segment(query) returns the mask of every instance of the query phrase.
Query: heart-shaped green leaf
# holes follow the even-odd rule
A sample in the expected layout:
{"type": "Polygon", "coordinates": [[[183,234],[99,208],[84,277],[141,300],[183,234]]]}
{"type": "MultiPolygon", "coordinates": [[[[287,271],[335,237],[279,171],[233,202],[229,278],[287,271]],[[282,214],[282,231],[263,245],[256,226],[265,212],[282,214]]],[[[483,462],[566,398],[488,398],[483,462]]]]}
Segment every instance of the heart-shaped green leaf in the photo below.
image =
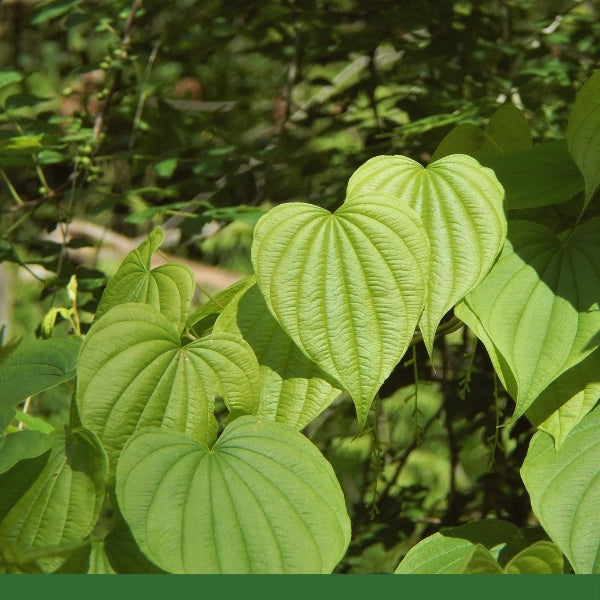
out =
{"type": "Polygon", "coordinates": [[[486,548],[480,544],[474,544],[468,540],[445,536],[440,533],[436,533],[421,541],[409,551],[396,570],[394,574],[488,574],[503,573],[503,570],[486,548]]]}
{"type": "Polygon", "coordinates": [[[417,215],[406,205],[394,203],[380,195],[360,197],[346,203],[333,214],[320,207],[301,203],[288,203],[277,206],[259,220],[255,229],[252,250],[252,259],[259,287],[271,312],[300,349],[349,392],[355,403],[359,422],[364,425],[372,401],[379,388],[406,351],[423,308],[429,259],[427,238],[417,215]]]}
{"type": "Polygon", "coordinates": [[[442,141],[431,158],[431,162],[435,161],[452,154],[466,154],[480,160],[484,157],[529,149],[532,145],[532,141],[529,123],[522,112],[513,105],[508,104],[499,108],[491,117],[484,131],[471,124],[463,124],[453,128],[442,141]]]}
{"type": "Polygon", "coordinates": [[[598,71],[588,79],[578,94],[569,119],[567,130],[568,147],[585,180],[585,206],[589,203],[594,193],[600,185],[600,162],[598,158],[600,154],[600,71],[598,71]]]}
{"type": "Polygon", "coordinates": [[[214,331],[225,331],[242,335],[252,348],[258,360],[260,369],[260,402],[257,414],[302,429],[321,413],[341,392],[338,385],[300,350],[272,316],[256,283],[230,302],[215,324],[214,331]]]}
{"type": "Polygon", "coordinates": [[[508,384],[508,390],[516,400],[515,418],[523,414],[542,391],[563,373],[586,358],[599,344],[600,314],[598,303],[600,296],[600,274],[597,265],[600,260],[600,218],[595,218],[558,237],[541,225],[531,222],[520,221],[512,222],[502,255],[487,277],[466,299],[469,308],[476,315],[497,353],[496,361],[502,360],[512,376],[515,385],[508,384]]]}
{"type": "Polygon", "coordinates": [[[12,407],[23,401],[29,396],[39,393],[75,377],[77,358],[81,342],[73,338],[54,338],[46,340],[34,340],[30,342],[23,343],[4,360],[0,364],[0,407],[12,407]]]}
{"type": "Polygon", "coordinates": [[[162,229],[157,227],[139,247],[129,253],[123,260],[118,270],[109,281],[98,306],[95,317],[99,319],[110,309],[123,303],[136,302],[149,304],[166,316],[179,332],[183,330],[195,286],[193,275],[189,267],[181,263],[166,264],[151,270],[152,255],[160,245],[164,237],[162,229]]]}
{"type": "Polygon", "coordinates": [[[536,433],[532,439],[521,472],[522,479],[531,498],[532,509],[544,529],[567,557],[576,573],[600,573],[600,521],[597,516],[600,503],[600,409],[595,409],[583,418],[579,424],[571,431],[558,451],[555,450],[552,437],[543,432],[536,433]]]}
{"type": "Polygon", "coordinates": [[[550,542],[546,541],[540,541],[533,544],[519,553],[506,565],[505,570],[508,574],[564,574],[564,561],[562,552],[557,546],[550,542]]]}
{"type": "MultiPolygon", "coordinates": [[[[51,449],[43,468],[37,472],[35,478],[30,479],[29,461],[22,461],[0,476],[0,536],[27,550],[37,549],[81,542],[94,529],[104,498],[105,488],[106,458],[99,443],[91,433],[80,428],[68,433],[50,433],[51,449]]],[[[44,572],[51,572],[64,562],[64,558],[44,558],[38,561],[44,572]]]]}
{"type": "Polygon", "coordinates": [[[252,351],[241,337],[223,333],[182,345],[178,333],[165,316],[146,304],[130,303],[114,308],[92,326],[82,346],[78,367],[77,402],[82,423],[99,436],[109,456],[109,465],[112,473],[122,446],[135,430],[147,426],[165,426],[182,431],[208,444],[214,440],[217,428],[214,412],[215,396],[222,396],[233,416],[254,413],[257,405],[258,365],[252,351]]]}
{"type": "Polygon", "coordinates": [[[176,573],[330,573],[343,556],[350,539],[350,526],[343,495],[332,468],[313,444],[292,427],[252,417],[241,417],[227,427],[212,449],[178,432],[151,428],[140,431],[126,444],[117,468],[116,491],[121,510],[138,544],[150,559],[166,571],[176,573]]]}
{"type": "Polygon", "coordinates": [[[451,155],[432,163],[425,169],[418,163],[404,156],[379,156],[368,161],[355,172],[349,180],[347,198],[366,193],[373,194],[383,193],[395,198],[394,204],[404,203],[414,209],[421,218],[430,241],[431,253],[426,306],[419,323],[428,352],[432,353],[435,332],[444,314],[480,282],[490,269],[501,249],[506,235],[506,221],[503,209],[504,193],[492,170],[483,167],[474,159],[465,155],[451,155]]]}

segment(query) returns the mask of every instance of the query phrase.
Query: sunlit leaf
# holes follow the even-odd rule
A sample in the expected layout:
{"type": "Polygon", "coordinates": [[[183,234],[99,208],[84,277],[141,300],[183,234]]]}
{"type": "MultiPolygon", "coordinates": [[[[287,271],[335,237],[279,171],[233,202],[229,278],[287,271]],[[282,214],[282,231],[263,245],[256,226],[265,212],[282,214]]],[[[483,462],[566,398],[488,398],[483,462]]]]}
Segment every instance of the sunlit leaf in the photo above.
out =
{"type": "Polygon", "coordinates": [[[464,539],[444,536],[440,533],[436,533],[421,541],[409,551],[396,569],[395,574],[448,574],[503,573],[502,569],[489,552],[483,545],[473,543],[464,539]]]}
{"type": "Polygon", "coordinates": [[[564,573],[564,561],[562,552],[557,546],[550,542],[546,541],[540,541],[533,544],[519,553],[506,565],[505,570],[508,574],[560,574],[564,573]]]}
{"type": "Polygon", "coordinates": [[[330,573],[346,551],[350,538],[350,526],[343,495],[332,468],[313,444],[292,427],[251,417],[241,417],[227,427],[212,449],[178,432],[161,429],[145,429],[136,434],[126,445],[117,469],[117,497],[124,516],[137,542],[148,557],[166,571],[176,573],[330,573]]]}
{"type": "Polygon", "coordinates": [[[525,414],[531,423],[554,438],[556,449],[559,449],[569,433],[595,405],[600,397],[600,348],[596,350],[580,363],[565,372],[546,388],[536,399],[525,414]]]}
{"type": "Polygon", "coordinates": [[[252,348],[259,362],[260,370],[260,402],[257,414],[302,429],[322,412],[341,392],[338,385],[333,381],[299,349],[272,316],[257,285],[255,284],[242,292],[230,302],[215,324],[214,331],[226,331],[242,335],[252,348]]]}
{"type": "Polygon", "coordinates": [[[427,238],[416,213],[404,204],[396,205],[378,195],[356,198],[346,203],[333,214],[320,207],[301,203],[287,203],[275,207],[258,222],[254,232],[252,259],[259,287],[271,312],[300,349],[349,392],[355,402],[359,423],[364,424],[376,392],[406,351],[423,308],[429,259],[427,238]]]}
{"type": "Polygon", "coordinates": [[[208,444],[213,442],[217,430],[214,409],[215,396],[223,397],[233,415],[254,413],[257,405],[256,389],[258,378],[258,366],[251,350],[240,337],[223,333],[182,345],[178,333],[164,315],[146,304],[130,303],[112,309],[92,326],[82,346],[78,368],[77,402],[82,423],[97,434],[107,451],[112,474],[123,443],[138,429],[147,426],[164,426],[182,431],[208,444]]]}
{"type": "Polygon", "coordinates": [[[185,324],[195,285],[193,275],[189,267],[179,263],[165,264],[151,270],[151,259],[164,237],[162,229],[157,227],[140,246],[128,254],[123,260],[118,270],[109,281],[98,306],[95,317],[97,320],[113,307],[130,302],[138,302],[148,304],[165,315],[181,333],[185,324]]]}
{"type": "Polygon", "coordinates": [[[595,409],[583,418],[567,437],[557,452],[554,446],[552,437],[544,432],[538,432],[533,437],[521,471],[522,479],[531,498],[531,504],[535,515],[552,540],[567,557],[576,573],[600,573],[600,521],[597,516],[600,503],[600,409],[595,409]]]}
{"type": "MultiPolygon", "coordinates": [[[[68,433],[58,432],[50,434],[51,450],[45,463],[34,479],[30,478],[28,461],[22,461],[0,476],[0,535],[27,551],[68,544],[77,544],[93,531],[104,498],[105,486],[106,458],[98,442],[90,432],[80,428],[68,433]]],[[[64,562],[64,558],[49,557],[37,561],[45,572],[51,572],[64,562]]]]}
{"type": "Polygon", "coordinates": [[[563,373],[586,358],[600,343],[600,312],[598,305],[600,294],[600,218],[595,218],[557,237],[543,226],[533,222],[520,221],[512,222],[502,255],[487,277],[466,299],[466,303],[479,320],[482,327],[498,354],[496,360],[502,359],[514,379],[513,390],[509,382],[508,387],[516,402],[515,417],[521,416],[543,390],[563,373]]]}
{"type": "Polygon", "coordinates": [[[600,184],[600,162],[598,158],[600,154],[600,71],[598,71],[588,79],[577,95],[576,100],[570,115],[567,130],[567,140],[569,149],[585,180],[585,206],[589,203],[594,193],[600,184]]]}
{"type": "Polygon", "coordinates": [[[411,207],[421,218],[430,241],[431,252],[427,299],[424,312],[419,322],[426,346],[431,355],[436,329],[445,313],[481,281],[491,267],[503,244],[506,233],[506,221],[503,208],[503,190],[491,170],[483,167],[474,159],[465,155],[452,155],[430,164],[425,170],[419,163],[402,156],[379,156],[368,161],[353,174],[348,185],[347,198],[366,193],[373,194],[383,193],[393,198],[396,205],[405,204],[411,207]]]}

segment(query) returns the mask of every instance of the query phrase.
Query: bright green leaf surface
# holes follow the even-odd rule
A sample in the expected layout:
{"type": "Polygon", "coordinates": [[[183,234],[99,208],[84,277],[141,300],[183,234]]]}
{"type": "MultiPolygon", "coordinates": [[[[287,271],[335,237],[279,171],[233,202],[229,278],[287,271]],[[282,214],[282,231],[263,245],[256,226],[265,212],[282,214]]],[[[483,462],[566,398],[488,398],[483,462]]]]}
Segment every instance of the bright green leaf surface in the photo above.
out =
{"type": "Polygon", "coordinates": [[[97,320],[110,309],[121,304],[132,302],[146,303],[165,315],[180,333],[183,329],[195,287],[193,275],[188,266],[179,263],[167,264],[151,269],[152,256],[162,242],[164,234],[160,228],[156,228],[140,246],[125,257],[118,270],[108,283],[98,306],[96,316],[97,320]]]}
{"type": "Polygon", "coordinates": [[[269,308],[283,328],[305,354],[349,392],[355,402],[359,422],[364,425],[373,398],[381,385],[406,351],[423,308],[428,265],[428,245],[426,235],[415,212],[404,204],[395,205],[378,194],[347,202],[333,214],[320,207],[301,203],[290,203],[276,206],[258,222],[254,232],[252,259],[259,286],[269,308]]]}
{"type": "Polygon", "coordinates": [[[600,139],[600,71],[598,71],[588,79],[578,94],[569,119],[567,130],[568,147],[585,180],[585,205],[589,203],[594,193],[600,184],[600,139]]]}
{"type": "Polygon", "coordinates": [[[244,416],[229,425],[211,450],[178,432],[154,429],[142,430],[125,445],[117,470],[117,497],[124,516],[141,548],[152,561],[167,571],[175,573],[330,573],[343,555],[350,540],[350,526],[343,495],[332,468],[315,446],[290,426],[244,416]]]}
{"type": "Polygon", "coordinates": [[[436,329],[444,314],[480,282],[489,270],[502,247],[506,234],[506,221],[503,209],[503,189],[490,169],[484,168],[474,159],[465,155],[452,155],[435,162],[424,169],[419,163],[402,156],[379,156],[368,161],[353,174],[348,184],[347,198],[366,193],[372,194],[383,193],[393,196],[396,204],[405,203],[416,211],[421,218],[431,244],[431,264],[429,272],[426,306],[419,323],[428,350],[431,355],[436,329]]]}
{"type": "Polygon", "coordinates": [[[12,407],[29,397],[75,377],[77,358],[81,342],[73,338],[54,338],[46,340],[34,340],[30,342],[23,343],[0,364],[0,388],[3,392],[0,396],[0,406],[12,407]]]}
{"type": "Polygon", "coordinates": [[[36,431],[28,431],[27,430],[10,434],[4,437],[0,437],[0,474],[9,470],[20,460],[38,457],[50,448],[50,442],[51,438],[47,435],[36,431]]]}
{"type": "Polygon", "coordinates": [[[0,140],[0,155],[20,154],[30,154],[38,151],[43,147],[42,142],[43,135],[40,135],[33,136],[17,136],[0,140]]]}
{"type": "Polygon", "coordinates": [[[82,423],[97,434],[107,451],[112,474],[122,446],[135,430],[147,426],[164,426],[182,431],[208,444],[214,440],[217,428],[214,412],[215,396],[222,396],[233,415],[254,413],[257,405],[258,365],[252,351],[240,337],[223,333],[182,345],[177,332],[165,316],[146,304],[128,303],[113,309],[93,325],[82,346],[78,368],[77,402],[82,423]]]}
{"type": "Polygon", "coordinates": [[[564,373],[544,390],[527,410],[526,415],[531,423],[554,438],[556,449],[560,447],[573,427],[594,407],[600,395],[600,348],[596,350],[581,362],[564,373]]]}
{"type": "Polygon", "coordinates": [[[521,416],[545,388],[563,373],[580,362],[599,345],[600,315],[597,302],[600,297],[600,273],[597,266],[600,262],[600,218],[595,218],[573,230],[569,236],[565,235],[561,239],[541,225],[532,222],[518,221],[511,223],[508,239],[501,257],[484,280],[465,300],[497,352],[496,363],[501,359],[514,378],[514,386],[508,385],[508,389],[516,400],[515,418],[521,416]]]}
{"type": "MultiPolygon", "coordinates": [[[[598,379],[600,375],[600,350],[597,349],[580,363],[569,369],[552,382],[533,402],[525,413],[529,421],[535,426],[553,436],[557,450],[571,429],[592,409],[600,395],[600,383],[598,379]]],[[[465,323],[484,344],[501,383],[513,398],[517,398],[517,384],[509,367],[496,348],[477,317],[464,301],[455,306],[455,315],[465,323]]]]}
{"type": "Polygon", "coordinates": [[[229,304],[215,324],[214,331],[226,331],[242,335],[252,348],[258,360],[260,368],[260,402],[257,414],[302,429],[321,413],[341,392],[337,384],[328,377],[294,343],[272,316],[257,285],[254,284],[229,304]]]}
{"type": "Polygon", "coordinates": [[[508,210],[540,207],[567,202],[584,189],[584,181],[568,150],[565,140],[559,140],[538,145],[528,150],[490,156],[482,159],[482,163],[494,170],[506,193],[505,205],[508,210]]]}
{"type": "Polygon", "coordinates": [[[552,437],[543,432],[538,432],[533,437],[521,471],[523,481],[530,496],[533,510],[538,520],[550,537],[567,557],[576,573],[600,573],[600,521],[597,516],[600,503],[600,410],[596,409],[589,413],[570,433],[559,450],[555,451],[552,437]]]}
{"type": "Polygon", "coordinates": [[[453,537],[447,537],[438,532],[416,544],[407,554],[396,569],[395,574],[450,574],[483,573],[501,573],[502,569],[484,546],[475,544],[467,540],[453,537]]]}
{"type": "MultiPolygon", "coordinates": [[[[83,429],[77,429],[69,433],[51,433],[51,452],[41,471],[32,480],[30,469],[31,461],[17,463],[14,467],[0,476],[0,535],[26,550],[39,549],[80,542],[92,531],[104,499],[106,464],[106,459],[97,441],[91,434],[83,429]]],[[[37,561],[46,573],[52,571],[63,562],[65,558],[48,558],[37,561]]]]}
{"type": "Polygon", "coordinates": [[[540,541],[533,544],[516,555],[505,567],[506,572],[510,574],[564,574],[564,562],[563,555],[559,548],[551,542],[545,541],[540,541]]]}

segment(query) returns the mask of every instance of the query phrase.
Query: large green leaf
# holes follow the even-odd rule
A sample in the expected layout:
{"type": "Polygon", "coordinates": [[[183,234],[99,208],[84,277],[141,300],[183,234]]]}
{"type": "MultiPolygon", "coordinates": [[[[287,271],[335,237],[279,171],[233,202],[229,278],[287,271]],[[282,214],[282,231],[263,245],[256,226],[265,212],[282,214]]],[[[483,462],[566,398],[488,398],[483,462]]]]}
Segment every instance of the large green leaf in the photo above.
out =
{"type": "Polygon", "coordinates": [[[600,154],[600,71],[597,71],[584,85],[578,94],[569,119],[567,130],[568,147],[585,180],[585,206],[589,203],[594,193],[600,184],[600,162],[598,158],[600,154]]]}
{"type": "Polygon", "coordinates": [[[521,111],[512,105],[503,105],[491,117],[484,131],[471,124],[463,124],[452,129],[442,141],[431,158],[431,163],[451,154],[466,154],[480,160],[491,155],[525,150],[531,147],[532,141],[529,123],[521,111]]]}
{"type": "MultiPolygon", "coordinates": [[[[570,431],[594,406],[600,394],[600,363],[600,350],[596,349],[592,354],[579,363],[562,374],[545,388],[524,413],[529,421],[535,426],[553,436],[557,450],[570,431]]],[[[513,398],[517,397],[517,384],[510,368],[486,332],[478,318],[464,301],[455,306],[455,315],[465,323],[484,344],[496,372],[502,384],[513,398]]]]}
{"type": "Polygon", "coordinates": [[[0,407],[12,407],[23,401],[28,397],[74,378],[76,373],[77,357],[81,343],[77,338],[53,338],[46,340],[35,340],[23,343],[3,361],[0,364],[0,407]]]}
{"type": "Polygon", "coordinates": [[[464,539],[444,536],[440,533],[436,533],[421,541],[409,551],[396,569],[395,574],[490,574],[503,573],[503,569],[494,559],[490,552],[482,544],[476,544],[464,539]]]}
{"type": "Polygon", "coordinates": [[[533,437],[521,471],[522,479],[531,498],[532,509],[544,529],[567,557],[576,573],[600,573],[600,521],[597,516],[600,503],[600,408],[588,413],[569,434],[559,450],[555,450],[551,436],[543,432],[538,432],[533,437]]]}
{"type": "Polygon", "coordinates": [[[160,245],[164,237],[162,229],[157,227],[139,247],[129,253],[123,260],[118,270],[109,281],[98,306],[95,317],[99,319],[110,309],[123,303],[136,302],[149,304],[166,316],[179,332],[183,331],[195,286],[193,275],[189,267],[180,263],[166,264],[151,270],[152,255],[160,245]]]}
{"type": "Polygon", "coordinates": [[[419,322],[426,346],[431,355],[436,329],[444,314],[480,282],[489,270],[502,247],[506,234],[506,221],[503,209],[503,190],[492,170],[483,167],[474,159],[465,155],[451,155],[432,163],[425,170],[419,163],[402,156],[379,156],[368,161],[355,172],[349,180],[347,198],[366,193],[373,194],[385,193],[393,197],[396,205],[404,203],[414,209],[421,218],[430,241],[431,253],[427,298],[424,312],[419,322]]]}
{"type": "Polygon", "coordinates": [[[515,383],[507,388],[516,401],[515,417],[521,416],[545,388],[562,374],[586,358],[600,343],[600,312],[597,305],[600,294],[600,272],[597,266],[600,261],[600,218],[595,218],[558,237],[541,225],[532,222],[518,221],[511,223],[508,238],[501,257],[484,280],[466,299],[468,306],[477,317],[486,335],[495,348],[497,364],[501,360],[500,370],[509,370],[515,383]]]}
{"type": "Polygon", "coordinates": [[[321,413],[341,392],[338,385],[299,349],[272,316],[256,283],[241,293],[229,303],[215,324],[214,331],[226,331],[242,335],[252,348],[258,360],[260,369],[260,402],[257,414],[302,429],[321,413]]]}
{"type": "MultiPolygon", "coordinates": [[[[35,477],[31,477],[32,459],[21,461],[0,476],[0,538],[5,538],[27,551],[79,543],[93,530],[104,499],[106,466],[106,458],[98,442],[92,434],[81,427],[69,433],[50,433],[51,450],[41,470],[36,466],[35,477]]],[[[40,559],[38,563],[46,573],[52,571],[64,561],[64,557],[40,559]]]]}
{"type": "Polygon", "coordinates": [[[343,495],[332,468],[313,444],[292,427],[254,417],[241,417],[227,427],[212,449],[178,432],[151,428],[140,431],[126,444],[117,468],[116,492],[119,504],[137,542],[148,557],[166,571],[176,573],[330,573],[343,556],[350,540],[350,526],[343,495]]]}
{"type": "Polygon", "coordinates": [[[257,407],[258,365],[252,351],[241,337],[223,333],[182,345],[178,333],[166,317],[147,304],[129,303],[114,308],[92,326],[82,346],[78,367],[77,402],[82,423],[97,434],[107,451],[112,474],[122,446],[135,430],[147,426],[165,426],[182,431],[208,444],[214,440],[217,428],[214,412],[215,396],[223,397],[232,415],[254,413],[257,407]]]}
{"type": "Polygon", "coordinates": [[[404,204],[393,205],[392,201],[379,194],[355,199],[346,203],[333,214],[320,207],[301,203],[282,204],[271,210],[255,225],[252,259],[259,287],[271,312],[300,349],[351,394],[356,406],[359,422],[364,425],[374,396],[408,347],[423,308],[429,257],[427,237],[415,212],[404,204]]]}
{"type": "Polygon", "coordinates": [[[482,164],[493,169],[506,192],[505,206],[508,210],[540,207],[567,202],[584,189],[584,181],[568,150],[566,140],[558,140],[538,145],[523,151],[493,155],[482,159],[482,164]]]}

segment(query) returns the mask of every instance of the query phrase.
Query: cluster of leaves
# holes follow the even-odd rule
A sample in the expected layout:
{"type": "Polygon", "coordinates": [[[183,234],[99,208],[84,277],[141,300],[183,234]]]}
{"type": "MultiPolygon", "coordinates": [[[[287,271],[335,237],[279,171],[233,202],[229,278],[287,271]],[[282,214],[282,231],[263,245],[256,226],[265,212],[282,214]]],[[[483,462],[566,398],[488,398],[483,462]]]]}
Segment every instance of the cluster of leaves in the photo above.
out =
{"type": "MultiPolygon", "coordinates": [[[[158,227],[139,248],[128,255],[104,291],[88,335],[42,340],[9,353],[0,365],[0,380],[5,390],[1,417],[8,431],[23,398],[76,376],[70,427],[63,432],[15,431],[3,437],[0,509],[3,561],[8,572],[32,568],[47,572],[84,572],[261,573],[331,573],[347,551],[352,531],[343,493],[331,464],[301,432],[344,391],[354,402],[359,428],[366,426],[375,395],[413,342],[417,327],[430,356],[442,317],[451,309],[481,338],[502,383],[516,403],[514,418],[545,416],[531,442],[521,473],[536,515],[551,539],[531,541],[521,529],[503,521],[478,521],[427,537],[410,550],[395,572],[520,573],[564,573],[563,553],[576,573],[597,573],[600,541],[593,511],[599,492],[597,484],[598,368],[600,278],[597,269],[600,216],[584,219],[600,185],[596,156],[600,151],[600,71],[583,86],[569,120],[566,145],[579,171],[582,194],[565,193],[561,201],[582,206],[577,222],[559,235],[534,221],[506,219],[504,190],[493,171],[465,153],[449,153],[425,167],[404,156],[383,156],[370,159],[349,178],[345,202],[334,212],[306,203],[286,203],[271,209],[255,226],[252,248],[253,274],[190,314],[194,283],[189,267],[178,263],[151,269],[151,257],[164,237],[158,227]],[[103,523],[102,510],[118,515],[112,523],[103,523]],[[224,419],[218,420],[217,397],[225,403],[224,419]]],[[[484,157],[502,155],[518,168],[522,151],[524,119],[518,112],[502,110],[480,137],[454,130],[440,148],[455,145],[484,157]],[[492,125],[506,121],[498,133],[492,125]]],[[[530,201],[540,205],[535,179],[530,201]]]]}
{"type": "MultiPolygon", "coordinates": [[[[31,322],[41,321],[39,334],[52,339],[15,349],[11,342],[2,348],[4,380],[16,385],[1,406],[3,473],[14,473],[14,494],[2,502],[9,539],[23,525],[21,509],[52,490],[89,466],[77,504],[86,510],[47,518],[75,525],[68,541],[58,539],[2,543],[1,556],[10,569],[141,572],[158,570],[137,548],[153,553],[130,532],[139,515],[121,516],[113,490],[114,462],[137,423],[123,415],[140,411],[131,394],[115,413],[100,388],[110,380],[130,381],[117,364],[70,403],[73,377],[85,380],[100,363],[79,362],[80,337],[61,339],[64,333],[82,334],[121,303],[144,298],[164,315],[176,332],[154,321],[163,350],[148,377],[174,392],[170,412],[144,416],[143,425],[165,422],[209,447],[226,421],[221,395],[231,413],[227,432],[245,411],[303,430],[334,467],[352,523],[352,542],[336,568],[339,572],[391,572],[413,544],[441,526],[492,516],[529,526],[531,506],[519,473],[534,427],[546,432],[535,444],[560,447],[566,462],[582,448],[573,439],[598,396],[594,314],[596,276],[584,256],[595,256],[594,147],[584,148],[594,133],[593,85],[572,113],[567,140],[562,140],[574,93],[597,65],[598,25],[594,6],[585,2],[377,2],[367,10],[359,1],[193,2],[88,2],[53,0],[30,6],[16,2],[0,6],[5,41],[0,41],[0,167],[7,194],[1,205],[0,256],[37,275],[44,268],[39,314],[10,321],[11,331],[31,333],[31,322]],[[334,263],[349,270],[322,279],[332,294],[355,280],[364,284],[360,302],[349,295],[329,327],[340,334],[314,338],[312,321],[294,323],[294,313],[277,292],[283,284],[309,314],[311,302],[326,312],[338,305],[319,292],[305,293],[322,263],[294,264],[294,248],[286,252],[287,274],[276,266],[237,286],[193,312],[190,274],[172,265],[150,273],[149,258],[162,240],[159,230],[121,266],[120,275],[104,292],[106,267],[78,262],[71,253],[89,241],[40,241],[56,226],[65,235],[71,219],[84,217],[126,233],[148,233],[151,223],[181,231],[180,253],[205,261],[222,260],[249,273],[258,252],[280,256],[267,242],[249,252],[253,225],[273,204],[301,200],[315,205],[281,209],[280,233],[287,235],[293,223],[321,237],[312,259],[324,258],[336,243],[349,244],[334,263]],[[393,269],[402,259],[416,265],[395,287],[358,276],[365,240],[383,235],[376,223],[367,236],[364,209],[397,212],[403,208],[368,207],[349,198],[382,193],[406,200],[398,257],[381,252],[393,269]],[[244,373],[216,382],[205,365],[210,353],[202,344],[184,352],[191,339],[199,341],[214,327],[227,337],[242,335],[259,364],[258,380],[244,384],[244,373]],[[470,173],[481,174],[476,165],[465,154],[494,171],[504,189],[509,228],[504,246],[503,214],[481,216],[471,199],[472,182],[451,209],[443,202],[448,177],[456,185],[470,173]],[[376,328],[382,310],[411,290],[402,322],[383,320],[389,335],[373,353],[374,328],[354,340],[352,333],[364,320],[376,328]],[[183,351],[201,402],[200,414],[182,420],[187,376],[160,368],[183,351]],[[67,436],[51,431],[43,403],[55,397],[70,424],[67,436]],[[365,163],[352,177],[337,229],[321,229],[338,206],[353,171],[365,163]],[[411,159],[428,162],[426,205],[417,191],[422,167],[411,159]],[[453,263],[457,237],[477,250],[453,263]],[[527,118],[508,103],[483,126],[483,118],[508,98],[527,118]],[[318,343],[326,339],[339,351],[328,358],[318,343]],[[585,223],[569,231],[580,217],[582,191],[586,200],[585,223]],[[510,421],[511,396],[525,418],[510,421]],[[470,221],[474,209],[476,228],[468,234],[459,219],[470,221]],[[223,230],[209,238],[205,226],[217,221],[223,230]],[[142,287],[126,293],[119,286],[129,279],[142,287]],[[447,312],[471,290],[455,311],[468,328],[447,312]],[[523,267],[542,251],[534,273],[523,267]],[[514,334],[509,326],[522,320],[530,324],[514,334]],[[501,259],[481,283],[502,244],[501,259]],[[19,402],[33,395],[34,403],[14,412],[19,402]],[[437,215],[446,215],[447,228],[436,227],[437,215]],[[357,249],[355,263],[348,265],[348,248],[357,249]],[[60,456],[76,468],[59,469],[60,456]],[[395,366],[409,347],[413,357],[395,366]],[[436,285],[450,274],[455,285],[436,285]],[[458,123],[433,154],[440,137],[458,123]],[[355,345],[371,349],[351,355],[355,345]]],[[[540,532],[504,528],[490,543],[486,520],[473,535],[460,535],[464,560],[478,543],[491,553],[481,564],[508,570],[511,559],[539,539],[540,532]],[[510,553],[496,547],[516,540],[510,553]]],[[[578,573],[595,569],[564,534],[550,527],[566,501],[557,484],[555,506],[533,501],[535,514],[578,573]]],[[[539,463],[527,486],[540,492],[552,477],[552,467],[539,463]]],[[[254,367],[225,343],[218,351],[251,374],[254,367]]],[[[193,563],[164,565],[167,570],[195,569],[209,557],[191,553],[193,563]]],[[[297,569],[331,570],[341,556],[329,547],[332,556],[319,567],[298,563],[297,569]]],[[[139,334],[123,315],[109,330],[139,334]]],[[[556,551],[546,548],[549,570],[561,571],[556,551]]],[[[265,239],[274,215],[256,230],[265,239]]],[[[493,178],[484,187],[495,198],[493,178]]],[[[65,421],[50,413],[59,430],[65,421]]],[[[469,558],[457,570],[471,571],[469,558]]],[[[59,494],[55,506],[69,506],[59,494]]],[[[91,332],[85,347],[96,346],[91,332]]]]}

